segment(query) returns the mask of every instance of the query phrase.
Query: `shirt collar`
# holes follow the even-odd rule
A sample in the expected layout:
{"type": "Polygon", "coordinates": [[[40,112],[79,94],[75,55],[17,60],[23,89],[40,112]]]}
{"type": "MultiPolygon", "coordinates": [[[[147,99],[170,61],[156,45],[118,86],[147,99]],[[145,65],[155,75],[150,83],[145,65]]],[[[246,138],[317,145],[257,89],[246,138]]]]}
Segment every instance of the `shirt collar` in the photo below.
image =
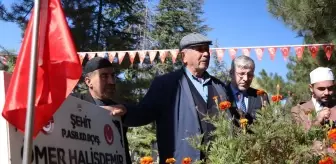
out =
{"type": "Polygon", "coordinates": [[[188,77],[192,78],[197,81],[202,83],[206,83],[210,81],[210,80],[211,79],[209,74],[206,70],[204,73],[202,78],[199,78],[191,74],[191,72],[185,67],[183,67],[184,71],[187,75],[188,77]]]}
{"type": "Polygon", "coordinates": [[[236,87],[232,84],[232,83],[231,81],[230,86],[232,91],[234,95],[237,95],[239,93],[243,93],[244,96],[246,96],[246,91],[241,91],[236,87]]]}
{"type": "Polygon", "coordinates": [[[320,104],[322,103],[320,103],[313,97],[312,96],[312,101],[316,112],[320,112],[318,111],[322,110],[323,106],[320,104]]]}

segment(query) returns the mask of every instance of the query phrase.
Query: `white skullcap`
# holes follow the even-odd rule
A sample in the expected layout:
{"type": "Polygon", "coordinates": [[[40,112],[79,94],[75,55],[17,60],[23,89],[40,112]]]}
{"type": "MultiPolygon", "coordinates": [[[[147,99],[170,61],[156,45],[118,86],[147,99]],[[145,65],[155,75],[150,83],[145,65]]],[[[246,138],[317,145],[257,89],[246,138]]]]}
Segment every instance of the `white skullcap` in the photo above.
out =
{"type": "Polygon", "coordinates": [[[323,81],[327,81],[332,80],[333,82],[334,78],[334,77],[331,69],[326,67],[319,67],[315,69],[310,73],[310,84],[312,84],[323,81]]]}

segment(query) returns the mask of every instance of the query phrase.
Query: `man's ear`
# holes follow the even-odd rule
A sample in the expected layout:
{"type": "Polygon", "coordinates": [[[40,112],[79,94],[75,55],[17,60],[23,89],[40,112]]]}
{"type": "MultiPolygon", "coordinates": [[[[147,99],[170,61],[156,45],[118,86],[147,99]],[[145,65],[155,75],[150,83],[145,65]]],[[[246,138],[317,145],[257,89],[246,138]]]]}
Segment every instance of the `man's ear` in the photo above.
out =
{"type": "Polygon", "coordinates": [[[185,60],[184,62],[185,56],[185,49],[181,51],[181,58],[183,63],[186,64],[185,60]]]}
{"type": "Polygon", "coordinates": [[[85,79],[84,79],[86,84],[89,88],[92,87],[91,80],[90,78],[86,76],[85,79]]]}
{"type": "Polygon", "coordinates": [[[309,84],[310,91],[313,93],[313,85],[311,84],[309,84]]]}

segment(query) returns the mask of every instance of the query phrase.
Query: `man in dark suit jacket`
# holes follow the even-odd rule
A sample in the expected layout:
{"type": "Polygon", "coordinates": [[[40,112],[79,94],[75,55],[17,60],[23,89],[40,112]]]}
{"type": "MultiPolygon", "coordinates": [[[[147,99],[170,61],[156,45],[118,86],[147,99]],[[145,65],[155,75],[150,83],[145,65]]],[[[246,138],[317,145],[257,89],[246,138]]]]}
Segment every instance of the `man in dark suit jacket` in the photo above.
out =
{"type": "Polygon", "coordinates": [[[231,82],[226,86],[231,101],[233,105],[230,109],[230,113],[233,115],[235,124],[239,126],[239,119],[244,118],[248,119],[248,123],[252,125],[254,118],[255,120],[257,110],[261,109],[264,104],[270,102],[266,93],[261,94],[258,90],[251,87],[250,86],[254,77],[255,63],[251,58],[244,55],[240,55],[242,56],[237,57],[232,61],[230,73],[231,78],[231,82]]]}
{"type": "Polygon", "coordinates": [[[178,71],[159,76],[154,79],[148,91],[142,101],[136,106],[126,106],[127,110],[124,119],[124,124],[128,126],[142,126],[156,121],[156,131],[160,164],[163,164],[167,158],[175,158],[179,164],[184,157],[190,157],[194,160],[204,159],[206,155],[192,147],[186,139],[204,133],[205,135],[201,144],[205,144],[210,140],[209,133],[215,129],[213,125],[202,120],[205,114],[213,115],[218,112],[217,106],[213,100],[213,96],[218,96],[222,102],[228,99],[226,94],[225,85],[221,81],[209,75],[206,71],[209,65],[210,57],[209,46],[212,42],[203,35],[196,33],[192,33],[182,38],[180,44],[180,48],[184,67],[178,71]]]}
{"type": "MultiPolygon", "coordinates": [[[[99,57],[95,57],[87,62],[84,69],[85,78],[85,82],[88,87],[88,93],[83,94],[74,93],[71,95],[91,103],[102,107],[112,105],[118,104],[111,99],[115,92],[115,85],[116,79],[114,69],[111,64],[107,59],[99,57]]],[[[123,126],[118,122],[114,122],[119,131],[121,136],[121,128],[123,128],[123,132],[124,140],[120,141],[125,149],[126,161],[127,164],[132,164],[129,152],[128,142],[126,136],[128,128],[123,126]]],[[[123,115],[120,112],[119,115],[123,115]]]]}

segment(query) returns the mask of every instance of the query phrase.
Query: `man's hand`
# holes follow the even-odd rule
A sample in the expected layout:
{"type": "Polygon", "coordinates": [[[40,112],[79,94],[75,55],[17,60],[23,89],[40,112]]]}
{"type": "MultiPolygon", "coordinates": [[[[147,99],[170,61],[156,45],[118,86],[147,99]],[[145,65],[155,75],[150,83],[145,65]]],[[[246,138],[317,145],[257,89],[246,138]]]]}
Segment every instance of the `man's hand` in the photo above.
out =
{"type": "Polygon", "coordinates": [[[330,109],[325,107],[318,113],[318,114],[316,118],[316,121],[321,124],[322,123],[324,119],[328,119],[330,116],[330,109]]]}
{"type": "Polygon", "coordinates": [[[110,115],[117,116],[121,116],[125,115],[125,114],[127,111],[126,107],[123,105],[112,105],[110,106],[99,106],[101,107],[109,111],[110,111],[110,115]]]}

